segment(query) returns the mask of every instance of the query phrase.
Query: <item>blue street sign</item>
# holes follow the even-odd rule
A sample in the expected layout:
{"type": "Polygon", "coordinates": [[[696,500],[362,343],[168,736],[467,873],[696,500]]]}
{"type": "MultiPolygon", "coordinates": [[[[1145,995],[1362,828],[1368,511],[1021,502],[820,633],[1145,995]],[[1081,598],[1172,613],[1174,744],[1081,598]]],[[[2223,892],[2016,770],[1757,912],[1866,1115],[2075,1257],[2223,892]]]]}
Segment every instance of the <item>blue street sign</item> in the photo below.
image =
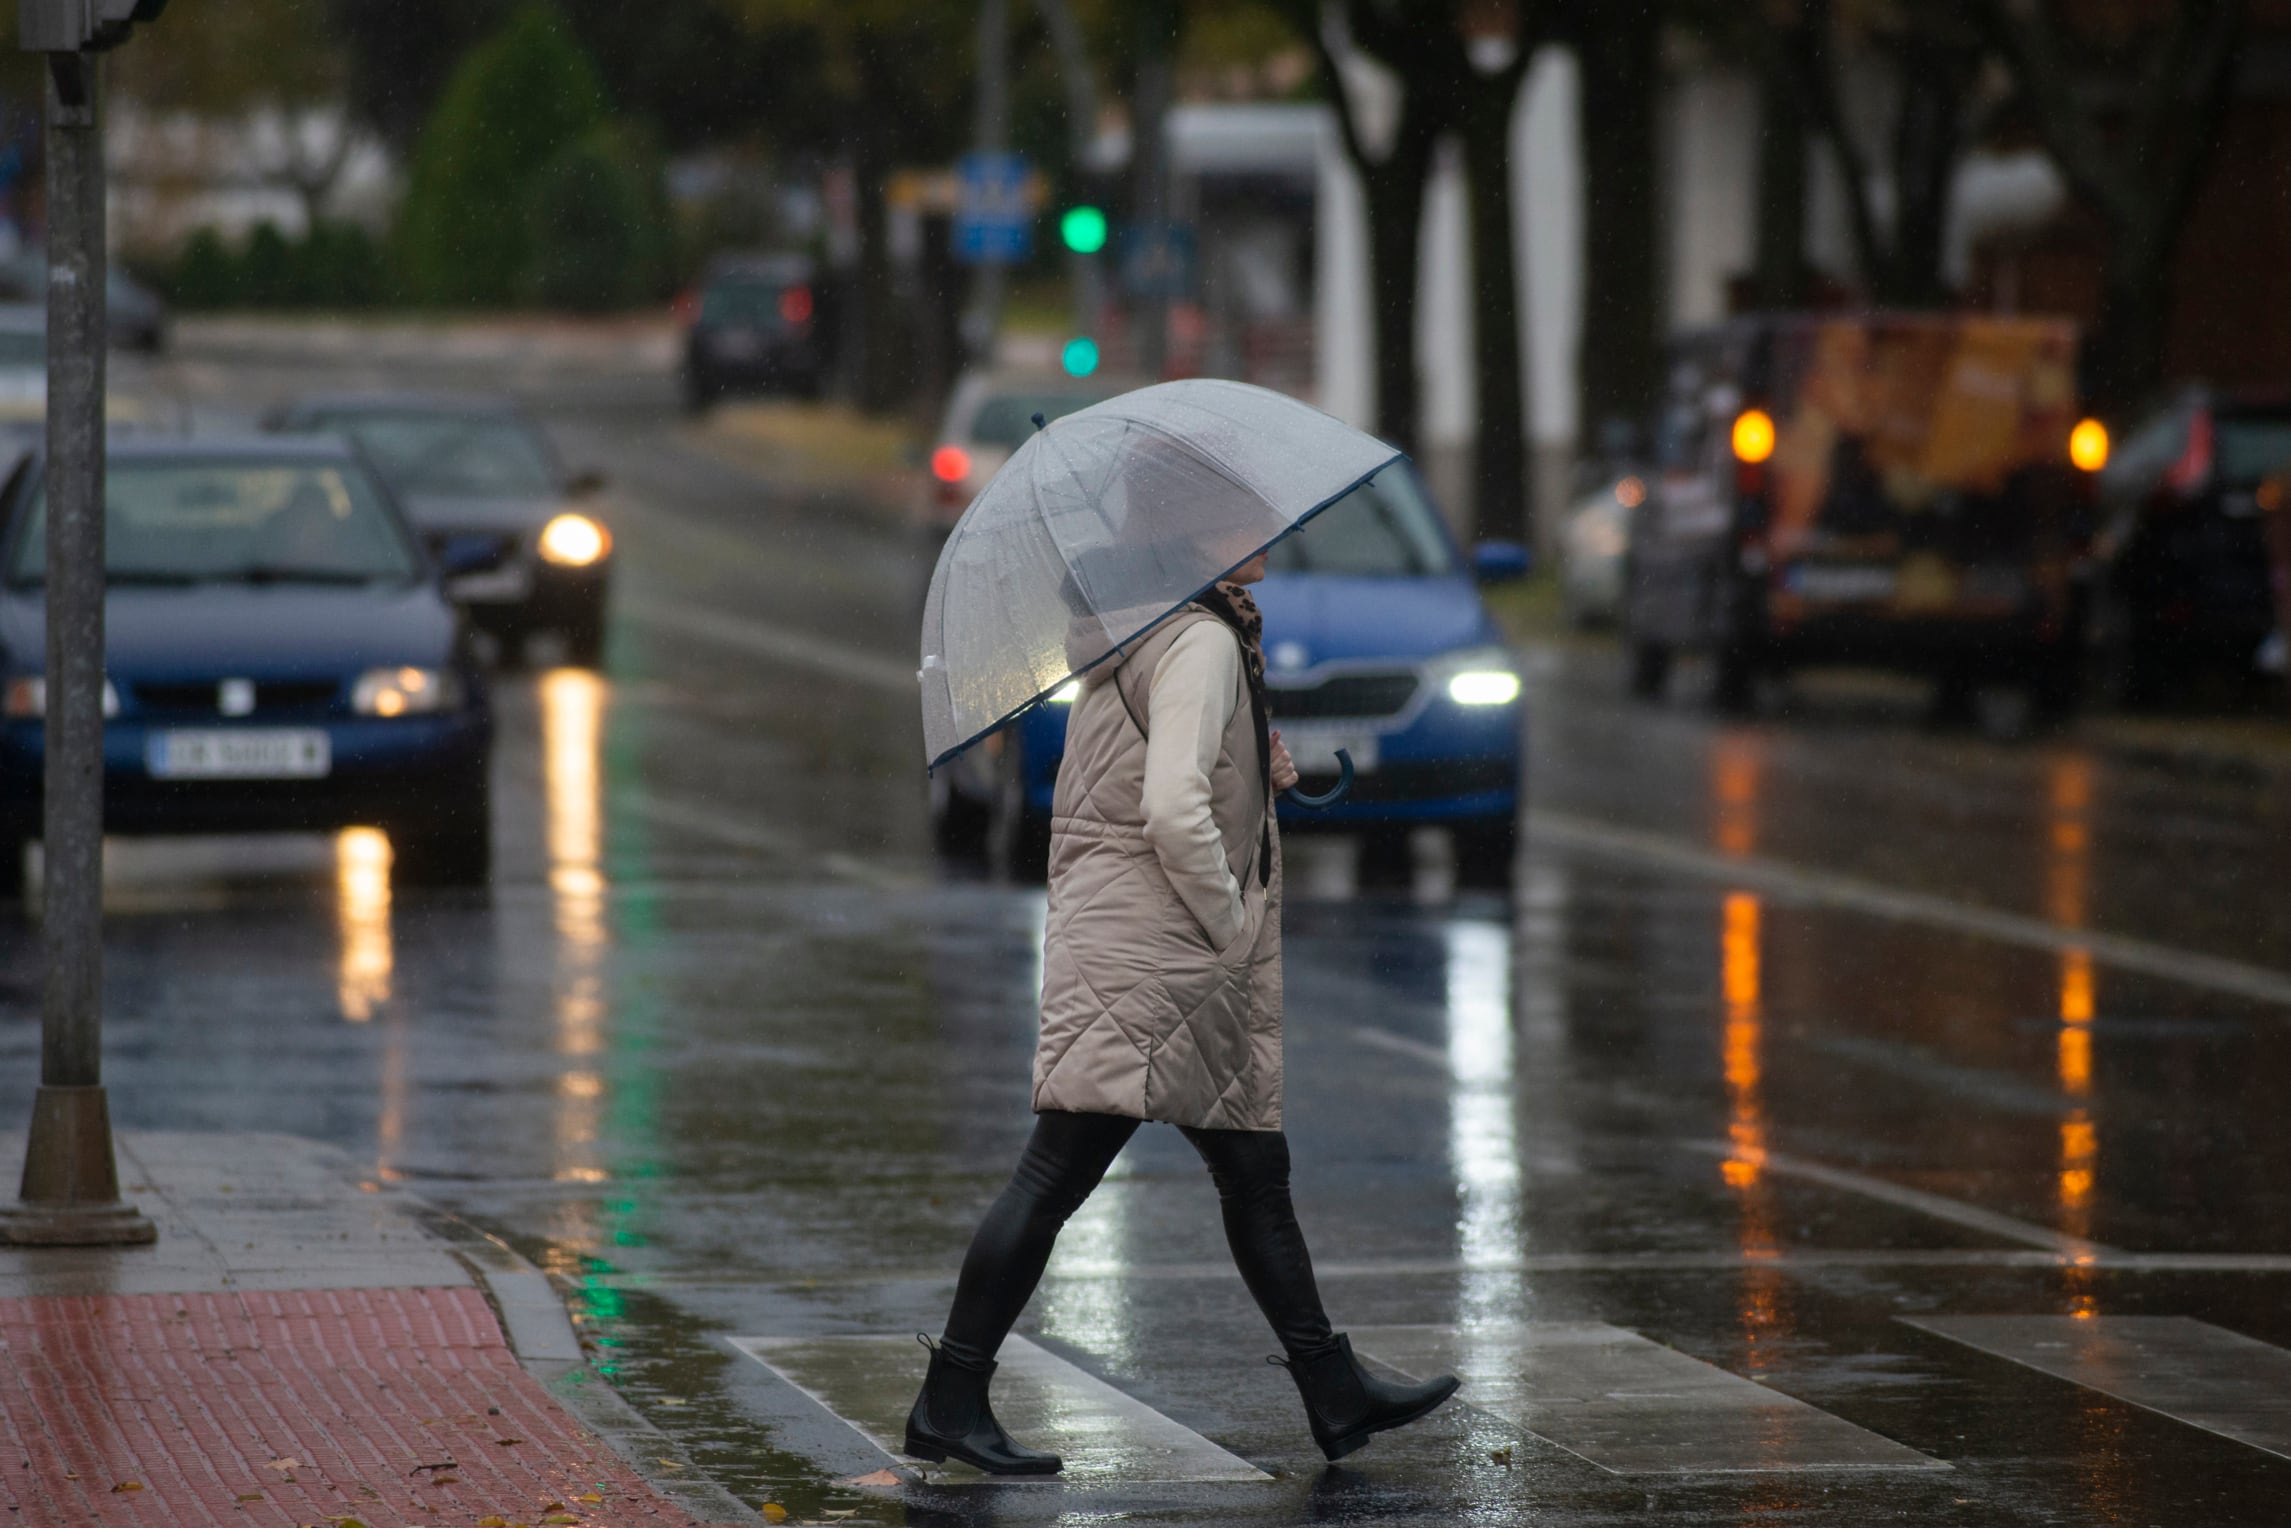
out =
{"type": "Polygon", "coordinates": [[[1035,215],[1029,184],[1031,168],[1025,155],[1014,153],[973,153],[962,156],[957,165],[957,203],[950,237],[954,258],[965,264],[1012,264],[1031,258],[1035,215]]]}

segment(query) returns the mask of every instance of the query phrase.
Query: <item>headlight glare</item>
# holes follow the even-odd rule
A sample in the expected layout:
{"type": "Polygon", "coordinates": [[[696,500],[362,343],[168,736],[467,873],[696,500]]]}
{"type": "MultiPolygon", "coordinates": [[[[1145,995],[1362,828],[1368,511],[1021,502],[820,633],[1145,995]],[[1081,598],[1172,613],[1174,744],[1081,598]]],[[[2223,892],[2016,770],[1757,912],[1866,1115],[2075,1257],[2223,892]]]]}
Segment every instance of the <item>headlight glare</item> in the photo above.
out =
{"type": "Polygon", "coordinates": [[[610,549],[610,535],[601,524],[585,515],[567,511],[556,516],[544,527],[538,542],[539,551],[545,560],[561,566],[582,567],[591,565],[602,559],[610,549]]]}
{"type": "Polygon", "coordinates": [[[1490,706],[1510,704],[1518,698],[1521,686],[1517,674],[1507,670],[1469,670],[1453,676],[1449,682],[1449,696],[1458,704],[1466,706],[1490,706]]]}
{"type": "Polygon", "coordinates": [[[439,712],[456,708],[461,702],[460,685],[455,675],[432,669],[408,666],[370,669],[360,676],[352,691],[353,710],[364,716],[392,717],[439,712]]]}

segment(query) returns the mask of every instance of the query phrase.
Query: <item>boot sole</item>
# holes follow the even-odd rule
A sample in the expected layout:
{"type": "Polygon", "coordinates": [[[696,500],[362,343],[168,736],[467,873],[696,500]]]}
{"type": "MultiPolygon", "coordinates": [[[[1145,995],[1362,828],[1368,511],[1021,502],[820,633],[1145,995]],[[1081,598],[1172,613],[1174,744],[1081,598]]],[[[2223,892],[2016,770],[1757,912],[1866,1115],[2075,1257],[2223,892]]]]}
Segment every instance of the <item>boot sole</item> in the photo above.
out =
{"type": "Polygon", "coordinates": [[[1451,1380],[1445,1388],[1407,1413],[1350,1431],[1321,1443],[1324,1455],[1331,1462],[1344,1458],[1366,1446],[1376,1434],[1406,1426],[1427,1416],[1453,1396],[1460,1387],[1460,1381],[1451,1380]]]}
{"type": "Polygon", "coordinates": [[[993,1463],[960,1446],[922,1438],[910,1431],[906,1436],[903,1451],[907,1456],[931,1462],[942,1462],[951,1457],[991,1474],[1000,1475],[1037,1475],[1060,1473],[1063,1460],[1054,1455],[1039,1463],[1031,1462],[1013,1466],[993,1463]]]}

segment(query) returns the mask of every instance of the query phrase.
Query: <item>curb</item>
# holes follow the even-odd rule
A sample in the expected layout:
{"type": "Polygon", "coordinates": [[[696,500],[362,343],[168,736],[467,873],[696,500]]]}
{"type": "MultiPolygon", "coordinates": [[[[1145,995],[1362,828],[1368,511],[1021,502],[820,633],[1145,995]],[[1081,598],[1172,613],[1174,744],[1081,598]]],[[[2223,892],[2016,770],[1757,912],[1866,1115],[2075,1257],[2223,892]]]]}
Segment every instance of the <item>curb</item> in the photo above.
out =
{"type": "Polygon", "coordinates": [[[762,1525],[766,1519],[707,1476],[676,1441],[628,1403],[587,1361],[563,1300],[551,1278],[500,1239],[459,1216],[407,1195],[403,1204],[409,1215],[444,1243],[485,1294],[520,1365],[605,1443],[658,1494],[705,1522],[762,1525]]]}

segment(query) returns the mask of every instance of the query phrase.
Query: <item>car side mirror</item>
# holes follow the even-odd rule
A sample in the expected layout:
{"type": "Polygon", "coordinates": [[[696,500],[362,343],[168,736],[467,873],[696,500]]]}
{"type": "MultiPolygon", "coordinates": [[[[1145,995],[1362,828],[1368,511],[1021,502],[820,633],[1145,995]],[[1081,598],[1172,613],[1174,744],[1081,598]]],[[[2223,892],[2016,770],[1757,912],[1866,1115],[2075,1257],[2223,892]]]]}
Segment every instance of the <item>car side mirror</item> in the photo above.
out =
{"type": "Polygon", "coordinates": [[[442,577],[450,580],[491,570],[498,562],[498,547],[493,537],[482,535],[454,535],[446,538],[436,549],[435,558],[442,577]]]}
{"type": "Polygon", "coordinates": [[[566,481],[565,490],[568,497],[579,498],[592,497],[603,490],[607,484],[607,476],[600,469],[588,468],[575,473],[566,481]]]}
{"type": "Polygon", "coordinates": [[[1532,560],[1529,549],[1521,543],[1506,541],[1487,541],[1476,544],[1470,556],[1474,577],[1482,584],[1496,584],[1515,581],[1525,578],[1531,570],[1532,560]]]}

